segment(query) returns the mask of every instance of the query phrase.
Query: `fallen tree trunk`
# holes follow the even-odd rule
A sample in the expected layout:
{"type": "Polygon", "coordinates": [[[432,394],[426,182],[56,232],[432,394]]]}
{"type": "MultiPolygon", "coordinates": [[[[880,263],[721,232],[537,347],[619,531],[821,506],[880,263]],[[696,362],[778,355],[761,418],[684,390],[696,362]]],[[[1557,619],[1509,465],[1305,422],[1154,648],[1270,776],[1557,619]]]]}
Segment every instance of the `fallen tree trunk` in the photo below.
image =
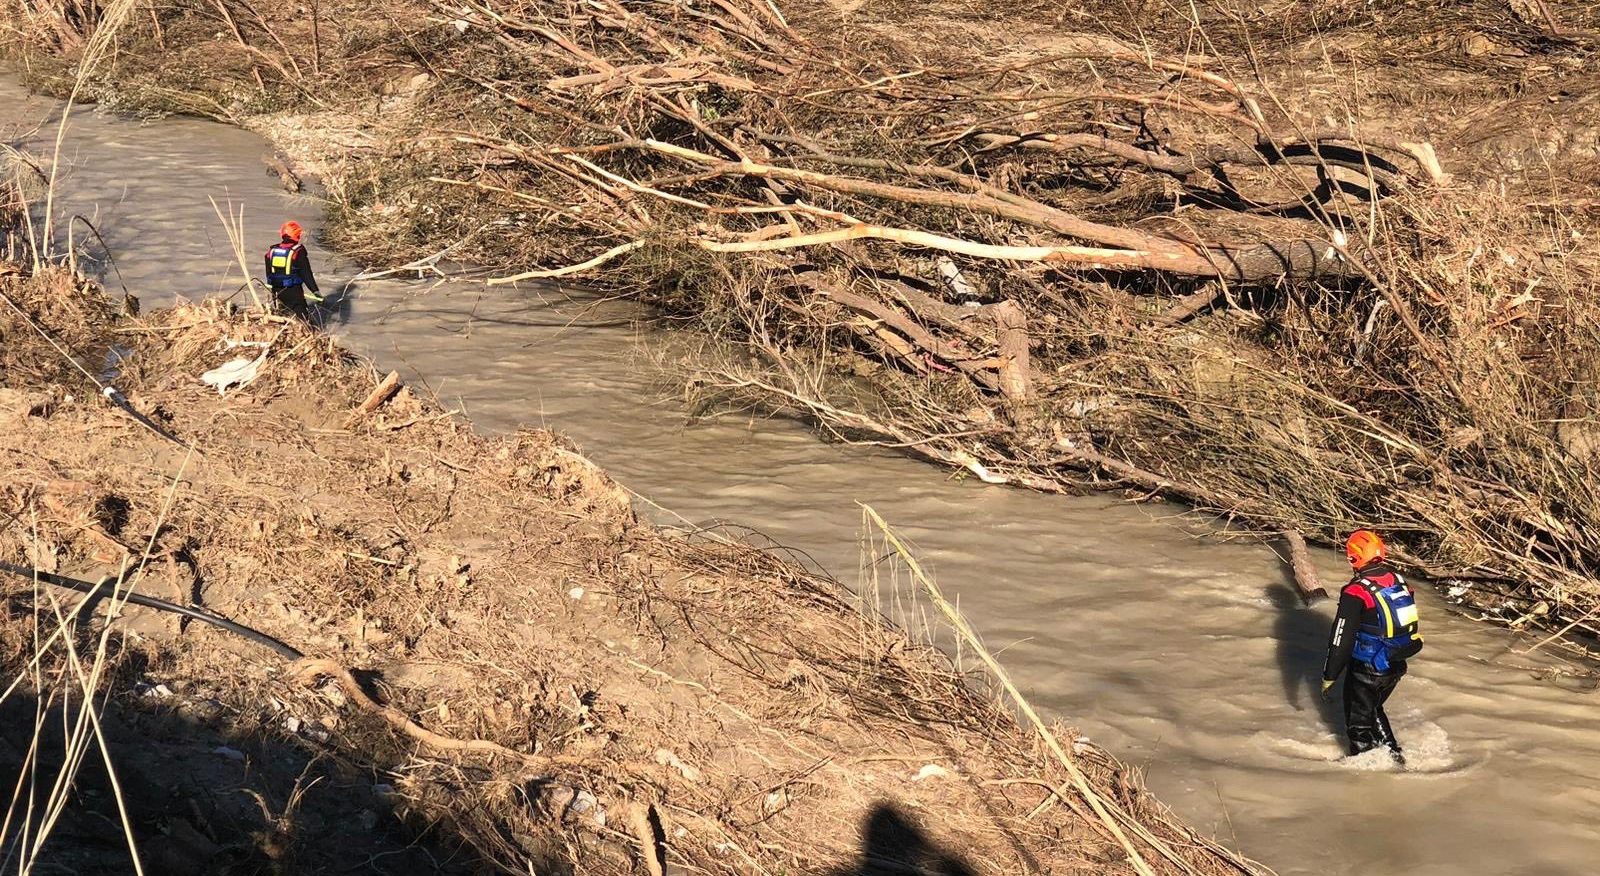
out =
{"type": "Polygon", "coordinates": [[[1304,537],[1297,530],[1285,530],[1280,534],[1287,548],[1295,584],[1301,598],[1307,606],[1329,598],[1327,591],[1322,587],[1311,559],[1304,537]]]}
{"type": "MultiPolygon", "coordinates": [[[[1262,281],[1280,278],[1304,279],[1338,279],[1362,276],[1330,242],[1302,239],[1235,247],[1200,245],[1081,219],[1043,204],[1003,200],[980,192],[956,193],[889,184],[746,161],[730,162],[702,152],[654,140],[617,144],[621,148],[642,148],[706,167],[711,174],[769,178],[805,184],[832,191],[921,206],[971,211],[1119,249],[1111,250],[1076,247],[1000,247],[954,242],[949,238],[912,230],[857,231],[853,229],[827,233],[909,240],[915,238],[951,251],[986,257],[1082,265],[1099,269],[1133,268],[1238,281],[1262,281]]],[[[773,241],[747,244],[718,244],[706,247],[721,252],[767,251],[784,247],[773,241]]]]}

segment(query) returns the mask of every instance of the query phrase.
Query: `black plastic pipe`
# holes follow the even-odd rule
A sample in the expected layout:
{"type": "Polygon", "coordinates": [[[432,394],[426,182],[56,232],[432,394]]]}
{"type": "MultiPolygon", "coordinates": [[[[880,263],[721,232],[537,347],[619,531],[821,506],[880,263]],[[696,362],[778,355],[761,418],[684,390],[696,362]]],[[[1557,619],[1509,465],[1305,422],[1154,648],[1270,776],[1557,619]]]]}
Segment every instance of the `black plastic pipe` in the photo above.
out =
{"type": "Polygon", "coordinates": [[[136,593],[125,592],[114,594],[115,580],[107,580],[99,583],[70,578],[0,562],[0,570],[21,577],[84,593],[109,598],[116,594],[131,604],[176,614],[208,624],[267,647],[288,660],[300,660],[304,655],[294,648],[266,634],[219,616],[191,607],[136,593]]]}

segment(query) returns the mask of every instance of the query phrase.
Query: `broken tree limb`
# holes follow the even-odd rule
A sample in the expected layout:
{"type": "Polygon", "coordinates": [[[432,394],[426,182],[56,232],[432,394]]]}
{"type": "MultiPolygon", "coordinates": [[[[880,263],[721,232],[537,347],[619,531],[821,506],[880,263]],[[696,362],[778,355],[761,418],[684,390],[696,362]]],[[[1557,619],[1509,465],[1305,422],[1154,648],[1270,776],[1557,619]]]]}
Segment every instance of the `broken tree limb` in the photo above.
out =
{"type": "Polygon", "coordinates": [[[1226,287],[1219,283],[1206,283],[1200,289],[1181,298],[1166,310],[1147,320],[1146,325],[1153,327],[1164,327],[1178,324],[1203,311],[1224,294],[1226,287]]]}
{"type": "Polygon", "coordinates": [[[344,425],[347,428],[373,412],[397,392],[400,387],[400,374],[396,371],[390,371],[369,395],[346,419],[344,425]]]}
{"type": "MultiPolygon", "coordinates": [[[[851,309],[866,315],[885,326],[891,328],[917,347],[959,369],[986,389],[997,392],[1001,389],[1000,383],[979,357],[935,336],[917,323],[892,307],[851,291],[830,287],[812,286],[820,293],[851,309]]],[[[893,340],[880,335],[880,339],[893,346],[904,355],[907,351],[902,350],[893,340]]]]}
{"type": "Polygon", "coordinates": [[[995,339],[985,331],[985,321],[980,318],[984,311],[980,308],[953,304],[940,300],[902,280],[887,280],[881,277],[877,277],[904,306],[926,323],[936,324],[957,333],[968,343],[989,344],[995,339]]]}
{"type": "Polygon", "coordinates": [[[638,845],[640,854],[649,876],[665,876],[664,856],[658,846],[655,830],[651,823],[649,807],[639,803],[631,803],[626,806],[630,827],[638,845]]]}
{"type": "MultiPolygon", "coordinates": [[[[711,154],[651,139],[616,144],[616,148],[633,148],[656,152],[709,168],[713,174],[779,179],[842,193],[918,205],[963,210],[1004,219],[1117,249],[1086,247],[1049,247],[1056,255],[1028,247],[982,248],[990,246],[933,235],[927,240],[955,241],[945,247],[950,251],[992,258],[998,250],[1033,254],[1017,260],[1084,264],[1103,261],[1106,268],[1147,269],[1192,276],[1219,276],[1230,280],[1259,281],[1281,278],[1340,278],[1360,275],[1344,253],[1325,241],[1302,239],[1237,246],[1197,244],[1086,220],[1037,202],[1018,203],[975,192],[961,193],[905,186],[746,161],[728,161],[711,154]]],[[[762,249],[741,249],[733,244],[701,245],[718,252],[748,252],[762,249]]],[[[929,233],[897,228],[896,233],[916,235],[929,233]]],[[[854,232],[858,236],[876,236],[870,233],[854,232]]]]}
{"type": "Polygon", "coordinates": [[[1226,513],[1235,512],[1240,503],[1215,492],[1190,483],[1175,480],[1146,470],[1124,461],[1107,456],[1092,448],[1076,446],[1058,439],[1054,448],[1063,455],[1055,463],[1103,473],[1151,492],[1174,496],[1199,508],[1206,508],[1226,513]]]}
{"type": "Polygon", "coordinates": [[[1280,533],[1288,549],[1290,562],[1296,587],[1303,602],[1308,606],[1329,598],[1329,594],[1321,585],[1314,566],[1311,561],[1305,539],[1298,530],[1286,529],[1280,533]]]}
{"type": "Polygon", "coordinates": [[[1024,312],[1014,301],[1006,300],[986,308],[996,323],[997,331],[1000,391],[1006,397],[1008,411],[1014,424],[1023,425],[1031,417],[1032,383],[1030,371],[1029,340],[1024,312]]]}
{"type": "Polygon", "coordinates": [[[1197,173],[1211,173],[1227,165],[1266,166],[1270,165],[1331,166],[1345,168],[1369,178],[1372,183],[1386,190],[1396,189],[1405,184],[1405,174],[1391,162],[1363,148],[1319,141],[1281,145],[1271,141],[1252,146],[1213,146],[1192,155],[1160,153],[1099,135],[1084,133],[1055,134],[1051,133],[1002,134],[984,132],[973,136],[989,150],[1013,147],[1062,153],[1085,150],[1098,152],[1169,175],[1186,179],[1197,173]]]}
{"type": "Polygon", "coordinates": [[[1008,246],[983,244],[918,230],[869,225],[857,225],[846,228],[776,239],[728,242],[701,240],[698,245],[707,251],[723,253],[743,253],[775,251],[866,239],[884,240],[980,258],[1027,262],[1039,262],[1056,266],[1098,270],[1127,269],[1150,269],[1163,270],[1165,266],[1176,264],[1185,257],[1177,254],[1064,245],[1056,246],[1008,246]]]}
{"type": "Polygon", "coordinates": [[[562,277],[587,271],[644,246],[645,242],[641,240],[636,240],[612,248],[585,262],[561,268],[528,271],[515,275],[488,279],[487,285],[502,285],[532,279],[542,279],[562,277]]]}
{"type": "Polygon", "coordinates": [[[295,662],[289,669],[289,678],[307,686],[313,686],[319,678],[325,677],[333,680],[348,699],[365,711],[375,714],[396,730],[435,751],[468,752],[501,756],[520,761],[535,769],[582,765],[585,761],[581,758],[566,756],[545,756],[516,751],[487,740],[454,738],[437,733],[419,725],[398,709],[380,703],[373,699],[345,667],[329,659],[306,657],[295,662]]]}

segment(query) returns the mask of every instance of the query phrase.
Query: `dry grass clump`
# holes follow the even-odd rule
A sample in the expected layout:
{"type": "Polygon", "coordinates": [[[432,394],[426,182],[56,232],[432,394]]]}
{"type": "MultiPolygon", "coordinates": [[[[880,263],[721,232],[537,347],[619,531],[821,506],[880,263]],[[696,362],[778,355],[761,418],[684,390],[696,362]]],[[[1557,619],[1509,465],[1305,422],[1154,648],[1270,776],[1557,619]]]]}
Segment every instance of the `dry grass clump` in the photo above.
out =
{"type": "Polygon", "coordinates": [[[83,382],[81,368],[97,373],[106,367],[111,340],[106,330],[118,311],[100,295],[88,293],[88,283],[64,267],[47,266],[36,274],[16,263],[0,262],[0,374],[8,383],[73,384],[83,382]]]}

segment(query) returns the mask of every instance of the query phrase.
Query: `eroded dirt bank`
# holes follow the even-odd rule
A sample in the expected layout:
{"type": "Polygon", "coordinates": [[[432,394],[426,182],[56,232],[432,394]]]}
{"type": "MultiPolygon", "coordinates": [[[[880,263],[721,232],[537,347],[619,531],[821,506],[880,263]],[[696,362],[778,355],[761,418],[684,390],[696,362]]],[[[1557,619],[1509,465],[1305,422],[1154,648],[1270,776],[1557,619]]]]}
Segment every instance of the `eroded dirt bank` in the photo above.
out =
{"type": "MultiPolygon", "coordinates": [[[[646,844],[672,869],[735,872],[1135,872],[1120,833],[1155,872],[1243,873],[1246,867],[1167,820],[1131,773],[1094,747],[1061,735],[1112,817],[1102,822],[1075,792],[1051,802],[1070,777],[1006,713],[974,693],[936,653],[856,610],[844,593],[750,549],[690,541],[637,523],[626,494],[549,432],[485,438],[405,387],[367,414],[357,413],[380,375],[300,325],[206,305],[129,318],[71,275],[53,269],[34,279],[6,270],[0,449],[6,460],[4,562],[92,582],[125,569],[138,592],[229,616],[309,655],[298,664],[206,625],[126,605],[105,641],[106,733],[146,872],[422,872],[654,872],[646,844]],[[87,379],[44,334],[94,374],[115,348],[115,381],[127,408],[85,391],[87,379]],[[259,361],[249,383],[220,395],[199,376],[232,360],[259,361]],[[359,702],[368,693],[392,709],[387,716],[359,702]]],[[[3,760],[42,807],[68,730],[79,713],[80,676],[55,634],[81,596],[34,584],[25,576],[5,575],[4,665],[23,682],[8,701],[3,760]]],[[[83,873],[127,870],[114,793],[87,768],[84,787],[45,851],[83,873]]],[[[86,665],[103,630],[98,620],[65,627],[86,665]]],[[[32,817],[14,810],[12,837],[32,817]]]]}

